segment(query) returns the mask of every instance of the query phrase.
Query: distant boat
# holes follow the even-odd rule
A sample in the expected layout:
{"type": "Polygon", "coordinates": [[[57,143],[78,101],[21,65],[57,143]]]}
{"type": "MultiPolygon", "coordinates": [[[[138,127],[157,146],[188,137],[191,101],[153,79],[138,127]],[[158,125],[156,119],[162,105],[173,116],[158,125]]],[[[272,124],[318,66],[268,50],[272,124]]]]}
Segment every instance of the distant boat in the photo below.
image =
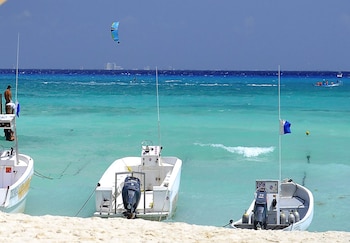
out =
{"type": "MultiPolygon", "coordinates": [[[[16,128],[16,114],[0,114],[0,129],[3,129],[7,140],[6,143],[11,143],[8,149],[0,149],[0,211],[8,213],[23,213],[25,209],[26,199],[28,192],[29,192],[31,179],[34,172],[34,162],[32,158],[26,155],[18,153],[18,144],[16,128]]],[[[15,110],[17,115],[19,115],[19,105],[17,102],[18,66],[18,60],[19,44],[17,50],[16,86],[16,103],[9,103],[6,105],[11,105],[15,110]]],[[[18,38],[18,44],[19,42],[19,36],[18,38]]]]}
{"type": "Polygon", "coordinates": [[[330,81],[324,80],[326,81],[320,81],[315,83],[314,86],[319,87],[336,87],[344,85],[342,84],[344,83],[340,80],[333,82],[334,81],[330,81]]]}
{"type": "Polygon", "coordinates": [[[340,71],[337,75],[337,78],[342,78],[343,76],[343,75],[340,71]]]}
{"type": "MultiPolygon", "coordinates": [[[[96,210],[93,216],[106,217],[124,217],[129,219],[136,218],[141,218],[153,220],[162,220],[171,218],[175,213],[179,191],[181,175],[182,161],[176,157],[165,157],[161,156],[162,146],[154,146],[151,141],[143,142],[141,149],[141,157],[126,157],[118,159],[112,163],[102,176],[99,181],[95,190],[95,204],[96,210]]],[[[158,117],[159,119],[158,88],[157,89],[157,95],[158,117]]]]}
{"type": "Polygon", "coordinates": [[[247,210],[240,219],[234,222],[232,219],[230,222],[230,226],[235,229],[240,228],[238,229],[273,230],[293,231],[300,230],[306,230],[312,222],[314,209],[314,201],[312,193],[305,187],[296,183],[290,179],[288,179],[281,181],[281,134],[290,133],[290,123],[286,121],[281,120],[280,115],[280,69],[278,75],[279,116],[280,124],[279,147],[279,158],[280,176],[279,180],[256,180],[255,185],[255,197],[247,210]]]}

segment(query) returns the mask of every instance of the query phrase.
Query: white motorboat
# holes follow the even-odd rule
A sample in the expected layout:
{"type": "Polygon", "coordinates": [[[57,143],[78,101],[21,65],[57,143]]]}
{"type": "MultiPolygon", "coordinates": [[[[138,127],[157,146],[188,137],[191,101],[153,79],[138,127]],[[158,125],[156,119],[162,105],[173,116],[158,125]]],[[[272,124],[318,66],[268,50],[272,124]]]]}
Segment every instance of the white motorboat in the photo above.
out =
{"type": "Polygon", "coordinates": [[[230,223],[233,228],[254,229],[259,229],[282,230],[286,231],[307,230],[313,219],[314,203],[313,195],[307,188],[296,183],[291,180],[287,180],[282,181],[276,180],[257,180],[255,184],[256,194],[255,192],[255,197],[248,209],[238,221],[230,223]]]}
{"type": "Polygon", "coordinates": [[[161,156],[162,147],[148,144],[142,144],[141,157],[127,157],[119,159],[113,162],[105,172],[98,183],[95,192],[96,209],[95,216],[104,217],[112,217],[141,218],[155,220],[161,220],[171,218],[175,212],[178,198],[180,183],[182,162],[179,158],[173,157],[165,157],[161,156]]]}
{"type": "Polygon", "coordinates": [[[314,203],[313,194],[305,187],[296,183],[292,180],[288,179],[281,181],[281,135],[288,133],[290,133],[290,123],[281,119],[280,112],[280,69],[278,72],[278,89],[279,109],[278,113],[280,122],[279,149],[279,180],[256,180],[255,185],[255,195],[253,200],[248,209],[243,215],[242,218],[234,222],[231,219],[230,224],[232,228],[255,229],[259,229],[282,230],[286,231],[307,230],[313,219],[314,203]]]}
{"type": "Polygon", "coordinates": [[[17,55],[16,80],[16,103],[11,102],[5,105],[7,106],[11,106],[15,114],[0,114],[0,128],[4,131],[6,139],[5,144],[7,147],[10,143],[9,149],[5,149],[3,145],[1,145],[0,152],[0,211],[8,213],[23,213],[25,209],[26,198],[29,191],[31,179],[34,172],[34,162],[32,158],[26,155],[18,153],[18,144],[16,126],[16,115],[19,115],[20,107],[17,101],[18,73],[19,38],[18,34],[17,55]]]}
{"type": "MultiPolygon", "coordinates": [[[[141,157],[127,157],[119,159],[113,162],[105,172],[98,183],[95,192],[96,211],[93,215],[103,217],[118,217],[135,218],[135,217],[154,220],[159,220],[168,219],[172,217],[176,209],[181,177],[182,160],[176,157],[165,157],[161,156],[162,146],[154,146],[152,142],[148,141],[143,141],[141,148],[141,157]]],[[[158,114],[158,138],[160,142],[159,112],[158,79],[158,73],[156,69],[157,104],[158,114]]]]}
{"type": "MultiPolygon", "coordinates": [[[[24,213],[26,198],[29,191],[31,179],[34,172],[34,163],[32,158],[26,155],[18,153],[17,137],[14,142],[14,146],[8,149],[1,149],[0,154],[0,211],[11,213],[24,213]]],[[[4,130],[8,130],[10,129],[16,134],[15,114],[0,114],[0,128],[4,130]]],[[[12,143],[7,141],[6,141],[6,143],[12,143]]]]}

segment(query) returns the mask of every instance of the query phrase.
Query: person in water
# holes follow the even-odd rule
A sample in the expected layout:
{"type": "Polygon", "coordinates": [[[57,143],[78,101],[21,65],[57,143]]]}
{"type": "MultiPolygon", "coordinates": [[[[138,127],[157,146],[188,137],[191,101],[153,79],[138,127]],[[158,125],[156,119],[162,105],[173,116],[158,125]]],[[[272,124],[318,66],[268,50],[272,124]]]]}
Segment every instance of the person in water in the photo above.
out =
{"type": "MultiPolygon", "coordinates": [[[[6,114],[13,114],[13,107],[11,103],[12,103],[12,99],[11,86],[9,85],[8,84],[7,88],[4,93],[5,102],[5,106],[6,114]]],[[[13,141],[14,139],[14,135],[12,130],[10,129],[4,129],[5,136],[7,141],[13,141]]]]}

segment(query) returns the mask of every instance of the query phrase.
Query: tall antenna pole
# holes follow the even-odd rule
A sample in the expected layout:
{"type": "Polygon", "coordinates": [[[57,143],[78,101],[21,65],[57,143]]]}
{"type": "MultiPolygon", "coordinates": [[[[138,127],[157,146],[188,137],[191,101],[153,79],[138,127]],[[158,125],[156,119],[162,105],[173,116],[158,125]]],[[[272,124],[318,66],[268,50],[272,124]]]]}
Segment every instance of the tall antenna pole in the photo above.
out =
{"type": "Polygon", "coordinates": [[[18,32],[17,50],[17,55],[16,70],[16,83],[15,98],[15,103],[17,106],[16,102],[17,104],[17,97],[18,81],[18,74],[19,58],[19,46],[20,36],[18,32]]]}
{"type": "Polygon", "coordinates": [[[159,101],[158,83],[158,71],[156,66],[156,89],[157,103],[157,107],[158,123],[158,143],[160,147],[161,145],[161,141],[160,126],[160,116],[159,101]]]}
{"type": "MultiPolygon", "coordinates": [[[[18,75],[19,57],[19,48],[20,36],[18,32],[17,50],[17,54],[16,69],[16,82],[15,99],[15,106],[17,110],[18,108],[17,94],[18,88],[18,75]]],[[[17,164],[19,162],[18,157],[18,140],[16,126],[16,114],[15,116],[15,123],[14,127],[15,141],[15,151],[17,160],[17,164]]]]}
{"type": "MultiPolygon", "coordinates": [[[[282,137],[281,133],[280,128],[281,130],[281,111],[280,106],[281,108],[280,99],[280,65],[278,65],[278,106],[279,130],[278,137],[279,135],[279,146],[278,144],[279,150],[279,173],[278,192],[278,199],[280,198],[281,186],[281,135],[282,137]]],[[[277,208],[276,212],[277,224],[280,224],[280,205],[278,201],[277,204],[277,208]]]]}
{"type": "MultiPolygon", "coordinates": [[[[281,107],[280,94],[280,64],[278,67],[278,111],[279,125],[279,129],[282,129],[280,128],[281,120],[281,112],[280,105],[281,107]]],[[[279,130],[279,179],[281,182],[281,133],[279,130]]]]}

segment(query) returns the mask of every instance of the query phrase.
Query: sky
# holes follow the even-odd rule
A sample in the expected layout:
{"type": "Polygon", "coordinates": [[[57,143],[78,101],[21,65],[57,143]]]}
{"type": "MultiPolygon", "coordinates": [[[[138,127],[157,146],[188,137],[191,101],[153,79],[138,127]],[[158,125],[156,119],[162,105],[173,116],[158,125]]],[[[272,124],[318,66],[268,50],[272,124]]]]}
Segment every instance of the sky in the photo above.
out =
{"type": "Polygon", "coordinates": [[[19,34],[19,69],[105,69],[107,63],[112,63],[125,69],[156,69],[195,70],[276,70],[279,64],[282,70],[301,71],[350,71],[350,0],[326,0],[175,0],[65,0],[6,0],[0,6],[0,69],[16,67],[17,40],[19,34]],[[113,21],[120,21],[119,29],[120,45],[111,39],[110,28],[113,21]]]}

